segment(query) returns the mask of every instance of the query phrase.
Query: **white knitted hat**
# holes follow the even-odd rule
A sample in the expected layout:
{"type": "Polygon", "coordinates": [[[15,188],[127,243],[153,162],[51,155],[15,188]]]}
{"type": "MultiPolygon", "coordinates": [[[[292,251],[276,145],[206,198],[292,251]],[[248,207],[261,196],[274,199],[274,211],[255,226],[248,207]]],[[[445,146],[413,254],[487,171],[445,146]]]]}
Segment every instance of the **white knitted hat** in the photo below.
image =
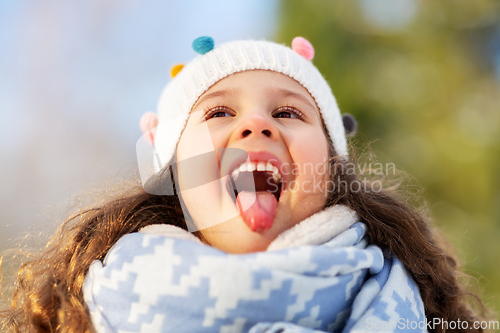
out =
{"type": "Polygon", "coordinates": [[[292,43],[292,49],[286,46],[267,41],[239,41],[229,42],[213,48],[213,40],[209,37],[200,37],[192,44],[195,51],[202,53],[180,71],[163,90],[159,101],[157,113],[159,125],[154,138],[155,149],[162,167],[172,158],[177,144],[188,119],[191,109],[202,94],[220,80],[234,73],[255,69],[270,70],[288,75],[302,85],[313,97],[321,113],[337,154],[347,157],[346,139],[344,127],[341,115],[335,99],[328,84],[320,73],[310,60],[314,57],[314,50],[309,42],[301,37],[296,37],[292,43]]]}

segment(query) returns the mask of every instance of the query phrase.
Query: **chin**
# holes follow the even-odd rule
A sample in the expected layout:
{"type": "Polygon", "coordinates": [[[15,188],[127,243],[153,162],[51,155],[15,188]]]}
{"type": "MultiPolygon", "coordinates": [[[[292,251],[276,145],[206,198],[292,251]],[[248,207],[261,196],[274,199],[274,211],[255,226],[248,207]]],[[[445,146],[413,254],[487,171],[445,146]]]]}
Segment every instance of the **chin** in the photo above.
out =
{"type": "Polygon", "coordinates": [[[266,251],[267,247],[269,246],[270,242],[267,242],[262,244],[260,243],[239,243],[237,247],[231,247],[227,249],[221,249],[224,251],[228,253],[235,254],[242,254],[259,252],[266,251]]]}
{"type": "Polygon", "coordinates": [[[239,254],[265,251],[271,242],[277,237],[280,232],[275,223],[272,228],[263,232],[255,232],[249,229],[240,216],[236,218],[212,227],[200,231],[211,246],[228,253],[239,254]]]}

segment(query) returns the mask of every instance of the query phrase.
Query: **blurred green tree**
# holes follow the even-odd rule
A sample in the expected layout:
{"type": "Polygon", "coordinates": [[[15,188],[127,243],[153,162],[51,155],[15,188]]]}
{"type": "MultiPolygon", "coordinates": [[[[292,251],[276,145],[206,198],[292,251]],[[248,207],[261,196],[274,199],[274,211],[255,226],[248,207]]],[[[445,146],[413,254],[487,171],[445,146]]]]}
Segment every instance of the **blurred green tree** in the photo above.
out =
{"type": "Polygon", "coordinates": [[[378,160],[384,163],[391,162],[414,177],[424,190],[433,220],[455,247],[467,273],[477,277],[484,291],[485,302],[500,310],[500,268],[498,257],[500,253],[500,63],[500,2],[493,0],[422,1],[414,0],[307,0],[282,0],[276,41],[289,45],[295,36],[304,36],[314,45],[316,53],[314,62],[329,83],[343,112],[353,114],[360,123],[356,146],[361,147],[369,143],[378,160]],[[495,57],[497,62],[497,74],[495,70],[495,57]]]}

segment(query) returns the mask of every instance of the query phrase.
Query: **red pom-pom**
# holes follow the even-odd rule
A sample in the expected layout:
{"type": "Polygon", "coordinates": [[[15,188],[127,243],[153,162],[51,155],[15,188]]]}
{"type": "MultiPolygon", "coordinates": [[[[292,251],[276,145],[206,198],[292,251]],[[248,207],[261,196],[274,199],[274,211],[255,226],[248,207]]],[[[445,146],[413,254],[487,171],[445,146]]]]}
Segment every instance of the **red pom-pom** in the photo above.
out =
{"type": "Polygon", "coordinates": [[[293,50],[304,57],[306,59],[310,61],[314,58],[314,49],[312,45],[309,41],[302,37],[295,37],[293,40],[291,45],[293,50]]]}

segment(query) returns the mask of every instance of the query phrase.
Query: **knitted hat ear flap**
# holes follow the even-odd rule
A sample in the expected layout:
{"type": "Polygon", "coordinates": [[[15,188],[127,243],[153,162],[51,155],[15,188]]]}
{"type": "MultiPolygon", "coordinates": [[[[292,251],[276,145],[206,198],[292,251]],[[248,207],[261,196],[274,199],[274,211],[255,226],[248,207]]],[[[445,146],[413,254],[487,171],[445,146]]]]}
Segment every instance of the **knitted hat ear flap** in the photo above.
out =
{"type": "Polygon", "coordinates": [[[346,135],[350,137],[354,136],[356,134],[358,125],[357,122],[354,117],[350,114],[344,114],[342,117],[342,119],[346,135]]]}

